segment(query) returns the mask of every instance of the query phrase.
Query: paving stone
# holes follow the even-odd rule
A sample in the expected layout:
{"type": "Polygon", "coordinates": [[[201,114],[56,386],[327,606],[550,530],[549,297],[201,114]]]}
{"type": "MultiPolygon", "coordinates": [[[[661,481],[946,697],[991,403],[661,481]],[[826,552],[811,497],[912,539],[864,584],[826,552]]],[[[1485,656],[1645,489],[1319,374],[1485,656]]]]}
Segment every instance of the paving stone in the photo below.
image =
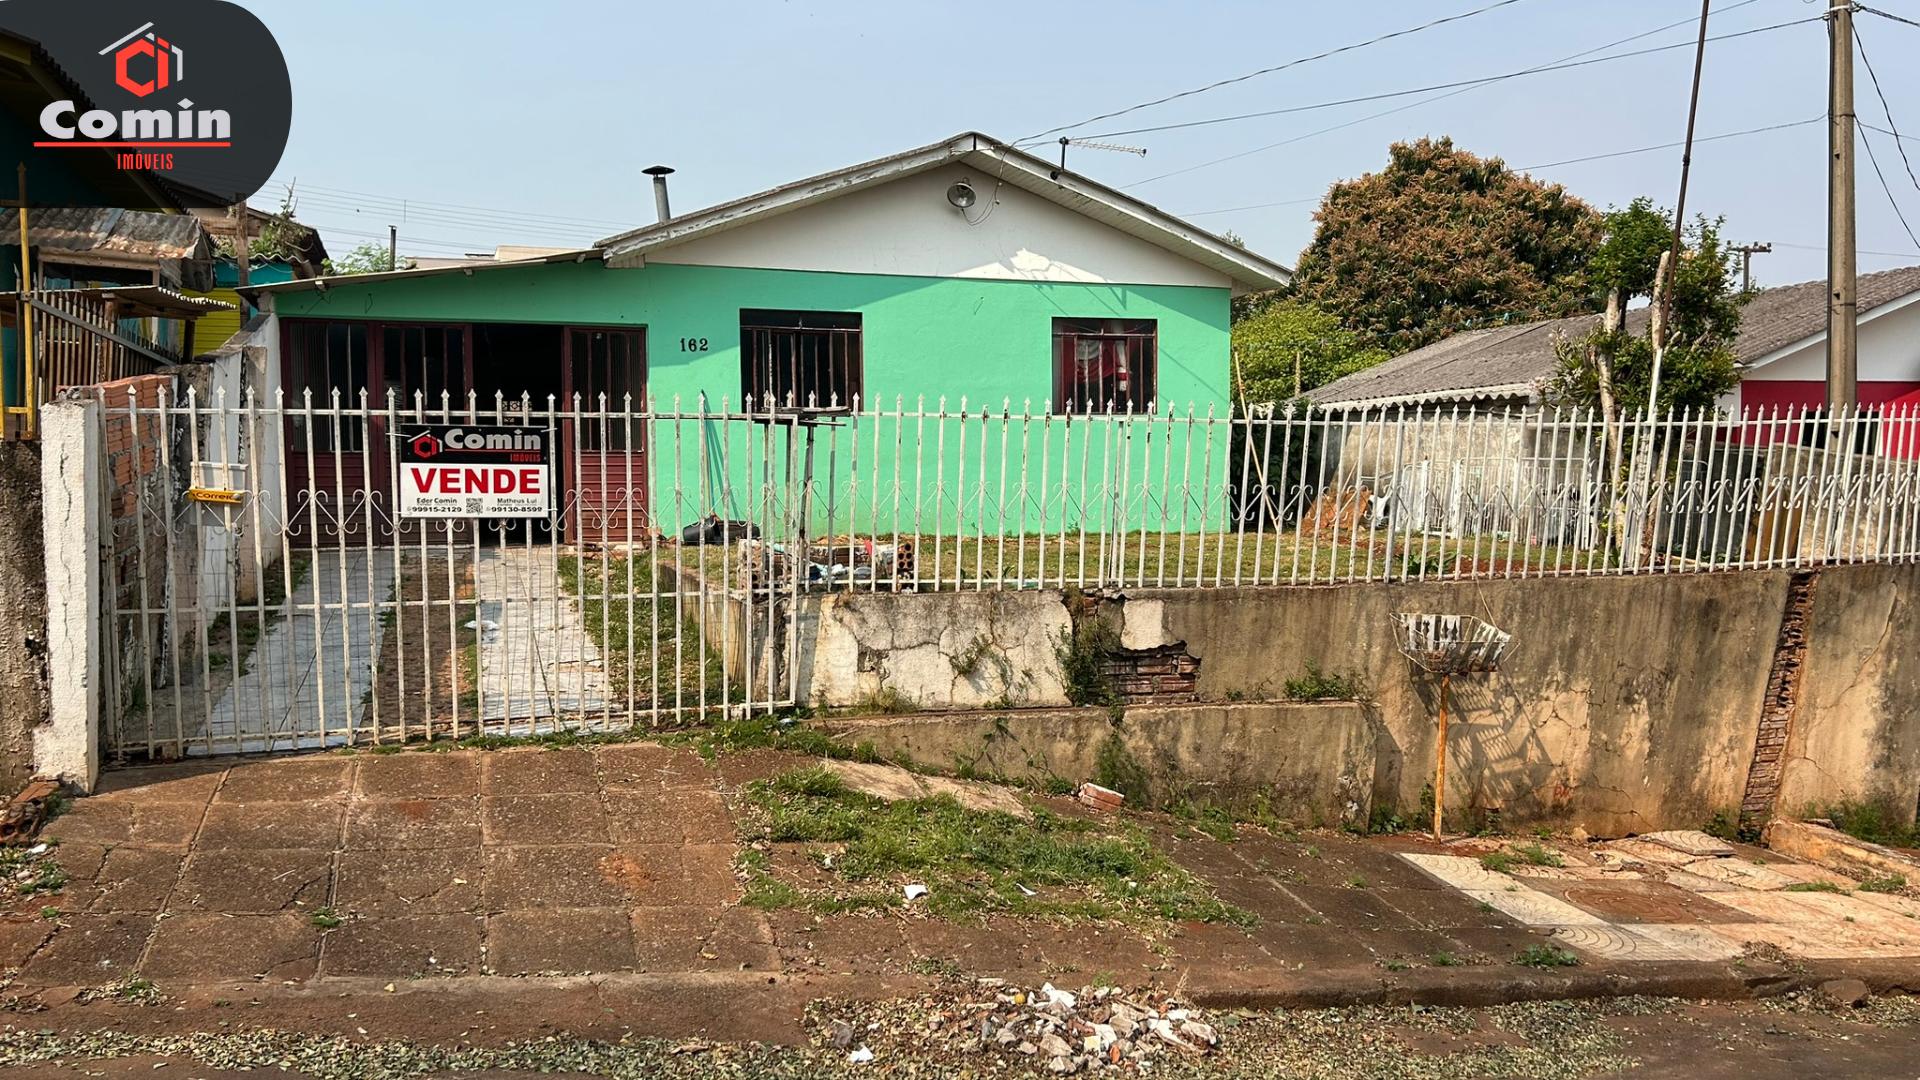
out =
{"type": "Polygon", "coordinates": [[[484,842],[490,845],[544,845],[574,843],[606,843],[611,839],[606,810],[597,791],[580,793],[486,798],[483,802],[484,842]]]}
{"type": "Polygon", "coordinates": [[[160,911],[180,876],[186,855],[178,850],[119,847],[107,852],[94,878],[95,891],[87,907],[94,912],[150,913],[160,911]]]}
{"type": "Polygon", "coordinates": [[[485,861],[479,848],[451,848],[399,853],[380,851],[346,851],[339,855],[333,906],[341,911],[377,916],[445,914],[483,910],[485,861]]]}
{"type": "Polygon", "coordinates": [[[1289,885],[1286,889],[1335,927],[1359,929],[1413,928],[1415,922],[1367,889],[1300,885],[1289,885]]]}
{"type": "Polygon", "coordinates": [[[608,790],[605,797],[613,838],[622,844],[673,843],[712,843],[733,841],[735,834],[734,822],[724,798],[717,792],[700,788],[629,787],[608,790]]]}
{"type": "Polygon", "coordinates": [[[1665,845],[1638,838],[1628,838],[1607,843],[1602,850],[1632,859],[1656,865],[1675,866],[1687,865],[1699,861],[1700,857],[1688,854],[1665,845]]]}
{"type": "Polygon", "coordinates": [[[483,793],[492,796],[532,795],[593,792],[599,788],[596,760],[592,752],[585,748],[502,750],[483,754],[483,793]]]}
{"type": "Polygon", "coordinates": [[[884,974],[905,972],[911,967],[913,956],[905,941],[899,917],[887,915],[844,914],[816,916],[801,912],[784,911],[768,915],[781,965],[788,973],[833,974],[884,974]]]}
{"type": "Polygon", "coordinates": [[[1843,924],[1843,932],[1853,940],[1905,950],[1920,948],[1920,924],[1887,909],[1864,901],[1854,896],[1825,893],[1780,893],[1781,898],[1804,908],[1821,918],[1836,920],[1843,924]]]}
{"type": "Polygon", "coordinates": [[[58,866],[73,880],[91,881],[97,876],[109,852],[127,845],[114,845],[78,840],[63,842],[54,847],[50,854],[58,866]]]}
{"type": "Polygon", "coordinates": [[[1604,920],[1565,901],[1529,888],[1509,886],[1503,889],[1484,890],[1476,889],[1463,890],[1470,898],[1489,905],[1525,925],[1539,927],[1568,926],[1594,926],[1604,924],[1604,920]]]}
{"type": "Polygon", "coordinates": [[[1741,948],[1704,926],[1663,925],[1659,924],[1636,924],[1621,927],[1626,933],[1655,942],[1676,954],[1681,959],[1707,962],[1731,959],[1739,954],[1741,948]]]}
{"type": "Polygon", "coordinates": [[[636,963],[628,909],[622,908],[554,908],[543,910],[514,910],[486,918],[487,968],[502,975],[577,974],[634,970],[636,963]]]}
{"type": "Polygon", "coordinates": [[[1262,925],[1252,930],[1251,937],[1283,967],[1296,972],[1328,968],[1367,966],[1373,964],[1374,956],[1362,942],[1350,935],[1329,932],[1325,926],[1305,925],[1262,925]]]}
{"type": "Polygon", "coordinates": [[[214,802],[306,802],[342,796],[349,791],[354,767],[354,759],[329,756],[261,758],[232,766],[214,798],[214,802]]]}
{"type": "Polygon", "coordinates": [[[0,971],[16,970],[24,965],[33,952],[46,942],[58,926],[53,920],[24,915],[0,920],[0,971]]]}
{"type": "Polygon", "coordinates": [[[1735,890],[1741,887],[1727,881],[1710,878],[1691,873],[1683,869],[1667,869],[1662,875],[1664,882],[1696,893],[1705,894],[1735,890]]]}
{"type": "Polygon", "coordinates": [[[1412,925],[1430,929],[1444,929],[1453,927],[1498,926],[1510,925],[1509,918],[1497,911],[1483,911],[1478,902],[1453,889],[1396,889],[1368,889],[1372,895],[1406,916],[1412,925]]]}
{"type": "Polygon", "coordinates": [[[1454,944],[1447,950],[1468,961],[1479,960],[1503,964],[1510,962],[1527,948],[1550,940],[1550,930],[1518,926],[1501,928],[1452,928],[1438,932],[1454,944]]]}
{"type": "Polygon", "coordinates": [[[1420,929],[1385,929],[1361,933],[1357,938],[1378,964],[1432,967],[1432,958],[1442,953],[1450,954],[1456,963],[1468,961],[1469,957],[1452,936],[1452,932],[1420,929]]]}
{"type": "Polygon", "coordinates": [[[1767,891],[1780,889],[1794,883],[1794,879],[1763,866],[1735,859],[1715,859],[1695,862],[1688,865],[1687,872],[1698,876],[1739,886],[1745,889],[1767,891]]]}
{"type": "Polygon", "coordinates": [[[111,845],[124,843],[151,846],[183,848],[193,839],[206,808],[201,803],[190,801],[151,803],[129,800],[105,800],[86,798],[75,801],[68,812],[48,823],[42,830],[43,838],[61,843],[77,841],[111,845]]]}
{"type": "Polygon", "coordinates": [[[1920,920],[1920,902],[1908,897],[1890,894],[1866,892],[1858,892],[1853,895],[1861,902],[1875,906],[1913,920],[1920,920]]]}
{"type": "Polygon", "coordinates": [[[1731,845],[1699,830],[1668,830],[1639,835],[1638,839],[1658,844],[1691,856],[1706,857],[1725,857],[1734,855],[1735,850],[1731,845]]]}
{"type": "Polygon", "coordinates": [[[181,915],[160,919],[150,948],[140,967],[141,974],[156,980],[175,979],[195,982],[263,975],[272,980],[304,979],[313,975],[316,966],[321,932],[306,914],[254,915],[181,915]]]}
{"type": "Polygon", "coordinates": [[[1017,978],[1048,973],[1049,962],[1042,956],[1034,925],[1024,920],[993,917],[980,922],[955,923],[932,919],[906,920],[901,927],[907,944],[917,961],[951,963],[967,974],[985,977],[1017,978]]]}
{"type": "Polygon", "coordinates": [[[169,910],[261,914],[278,912],[302,905],[310,909],[325,904],[332,865],[332,853],[302,849],[298,850],[212,851],[192,853],[169,905],[169,910]]]}
{"type": "Polygon", "coordinates": [[[1132,984],[1148,980],[1154,970],[1166,968],[1167,963],[1138,931],[1116,924],[1056,924],[1046,924],[1035,931],[1038,946],[1050,969],[1073,977],[1071,981],[1082,983],[1098,979],[1132,984]]]}
{"type": "Polygon", "coordinates": [[[350,850],[422,850],[479,846],[484,838],[478,797],[450,798],[386,799],[357,799],[349,804],[345,847],[350,850]]]}
{"type": "Polygon", "coordinates": [[[345,808],[341,802],[323,801],[301,802],[216,803],[209,807],[195,843],[197,850],[232,848],[302,848],[331,850],[339,846],[345,808]]]}
{"type": "Polygon", "coordinates": [[[374,798],[405,799],[472,797],[481,793],[481,751],[451,751],[447,752],[409,752],[386,755],[369,755],[360,761],[355,783],[355,794],[374,798]]]}
{"type": "Polygon", "coordinates": [[[645,901],[660,880],[675,872],[671,862],[664,859],[649,863],[640,859],[636,849],[618,853],[613,847],[588,846],[485,848],[485,907],[490,911],[554,907],[605,907],[626,906],[645,901]]]}
{"type": "Polygon", "coordinates": [[[92,987],[112,983],[132,975],[154,929],[153,916],[73,914],[65,917],[55,934],[26,964],[20,980],[28,985],[92,987]]]}
{"type": "Polygon", "coordinates": [[[1832,927],[1811,924],[1797,925],[1773,922],[1755,922],[1740,924],[1706,924],[1701,928],[1725,939],[1744,950],[1749,943],[1765,943],[1807,959],[1869,959],[1886,957],[1888,951],[1883,947],[1850,942],[1832,927]]]}
{"type": "Polygon", "coordinates": [[[651,972],[695,971],[777,971],[780,962],[769,924],[759,912],[736,907],[719,910],[689,906],[635,907],[630,914],[638,969],[651,972]]]}
{"type": "Polygon", "coordinates": [[[208,802],[224,778],[227,768],[226,764],[184,763],[103,770],[94,798],[111,800],[118,799],[145,802],[208,802]]]}
{"type": "Polygon", "coordinates": [[[1644,881],[1621,881],[1605,883],[1566,882],[1540,888],[1613,923],[1687,924],[1712,921],[1727,922],[1746,921],[1746,916],[1697,893],[1662,882],[1644,881]]]}
{"type": "Polygon", "coordinates": [[[485,920],[479,915],[453,913],[348,919],[325,934],[319,971],[325,975],[381,976],[397,978],[460,974],[480,969],[485,920]]]}
{"type": "Polygon", "coordinates": [[[1250,970],[1273,965],[1274,957],[1247,930],[1228,924],[1188,921],[1180,923],[1165,943],[1172,950],[1171,962],[1175,968],[1207,973],[1217,970],[1250,970]]]}
{"type": "Polygon", "coordinates": [[[603,783],[610,790],[634,786],[711,786],[716,770],[691,749],[642,743],[602,746],[594,751],[603,783]]]}
{"type": "Polygon", "coordinates": [[[1768,864],[1767,869],[1786,877],[1797,883],[1808,883],[1829,884],[1851,891],[1859,883],[1854,879],[1821,866],[1805,863],[1780,862],[1768,864]]]}
{"type": "Polygon", "coordinates": [[[1511,877],[1486,869],[1477,858],[1417,853],[1404,853],[1399,857],[1445,884],[1461,890],[1499,890],[1514,882],[1511,877]]]}
{"type": "Polygon", "coordinates": [[[1561,944],[1609,961],[1669,961],[1687,959],[1681,953],[1654,938],[1634,934],[1624,927],[1603,923],[1598,925],[1560,926],[1553,928],[1552,937],[1561,944]]]}

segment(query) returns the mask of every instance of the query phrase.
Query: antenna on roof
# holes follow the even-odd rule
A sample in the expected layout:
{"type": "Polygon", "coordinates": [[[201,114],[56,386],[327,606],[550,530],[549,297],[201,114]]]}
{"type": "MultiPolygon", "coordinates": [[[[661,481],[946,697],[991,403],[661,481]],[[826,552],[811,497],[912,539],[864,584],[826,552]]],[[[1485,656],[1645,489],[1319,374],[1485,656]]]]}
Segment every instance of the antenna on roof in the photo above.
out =
{"type": "Polygon", "coordinates": [[[1148,155],[1145,148],[1108,143],[1085,139],[1077,139],[1061,136],[1058,141],[1060,148],[1059,167],[1051,173],[1051,178],[1057,180],[1060,173],[1066,171],[1066,159],[1067,149],[1070,145],[1115,152],[1127,153],[1142,157],[1148,155]]]}

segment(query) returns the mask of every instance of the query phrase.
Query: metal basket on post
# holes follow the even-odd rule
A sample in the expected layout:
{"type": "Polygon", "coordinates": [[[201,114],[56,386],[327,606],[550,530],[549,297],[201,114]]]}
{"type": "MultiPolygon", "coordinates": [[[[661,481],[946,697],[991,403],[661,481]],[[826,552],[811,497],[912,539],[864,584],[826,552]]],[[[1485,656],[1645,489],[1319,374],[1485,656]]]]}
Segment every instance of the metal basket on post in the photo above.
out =
{"type": "Polygon", "coordinates": [[[1434,789],[1433,832],[1436,840],[1442,837],[1448,719],[1447,704],[1450,681],[1454,675],[1486,673],[1496,671],[1511,642],[1511,634],[1472,616],[1404,612],[1393,614],[1397,647],[1418,668],[1439,678],[1438,725],[1434,789]]]}

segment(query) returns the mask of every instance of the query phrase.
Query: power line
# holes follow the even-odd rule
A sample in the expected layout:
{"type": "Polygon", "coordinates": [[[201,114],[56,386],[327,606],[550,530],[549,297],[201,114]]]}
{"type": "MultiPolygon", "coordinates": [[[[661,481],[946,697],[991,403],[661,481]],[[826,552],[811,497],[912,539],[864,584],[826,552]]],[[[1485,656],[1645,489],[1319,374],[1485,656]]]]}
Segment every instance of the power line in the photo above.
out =
{"type": "MultiPolygon", "coordinates": [[[[1920,258],[1920,250],[1901,252],[1883,251],[1864,249],[1858,249],[1858,254],[1894,258],[1920,258]]],[[[1777,246],[1802,250],[1823,252],[1827,250],[1825,245],[1802,244],[1776,240],[1772,242],[1777,246]]]]}
{"type": "MultiPolygon", "coordinates": [[[[1516,172],[1530,172],[1572,164],[1634,155],[1668,149],[1681,146],[1683,142],[1670,142],[1661,144],[1590,155],[1539,164],[1513,167],[1516,172]]],[[[1710,142],[1823,123],[1827,118],[1824,114],[1815,117],[1696,138],[1695,144],[1710,142]]],[[[1190,217],[1318,202],[1321,197],[1309,197],[1187,213],[1181,216],[1190,217]]]]}
{"type": "MultiPolygon", "coordinates": [[[[1664,52],[1680,48],[1695,48],[1698,42],[1687,41],[1593,58],[1540,66],[1489,76],[1295,106],[1137,128],[1099,132],[1085,137],[1099,139],[1210,126],[1272,116],[1293,114],[1455,88],[1484,86],[1530,75],[1577,68],[1664,52]]],[[[1707,41],[1721,41],[1749,36],[1813,22],[1824,22],[1824,16],[1813,16],[1710,37],[1707,41]]]]}
{"type": "Polygon", "coordinates": [[[1911,26],[1920,27],[1920,22],[1882,10],[1861,4],[1854,4],[1855,9],[1888,19],[1895,22],[1906,24],[1911,26]]]}
{"type": "MultiPolygon", "coordinates": [[[[1625,150],[1584,156],[1539,164],[1516,167],[1516,171],[1532,171],[1591,161],[1641,154],[1683,146],[1684,142],[1677,141],[1625,150]]],[[[1696,138],[1695,144],[1746,136],[1825,122],[1826,116],[1822,115],[1806,119],[1781,123],[1696,138]]]]}
{"type": "Polygon", "coordinates": [[[1498,0],[1493,3],[1468,11],[1346,45],[1191,89],[1177,92],[1163,97],[1046,130],[1015,142],[1016,146],[1037,141],[1052,135],[1100,121],[1125,115],[1302,65],[1472,17],[1516,3],[1521,0],[1498,0]]]}
{"type": "Polygon", "coordinates": [[[1897,126],[1891,114],[1890,106],[1856,28],[1854,36],[1854,42],[1869,75],[1870,81],[1881,104],[1888,123],[1888,132],[1895,138],[1895,146],[1899,153],[1911,182],[1920,190],[1920,179],[1915,176],[1913,167],[1904,147],[1904,141],[1897,130],[1897,126]]]}
{"type": "MultiPolygon", "coordinates": [[[[1127,190],[1162,180],[1275,149],[1366,122],[1471,92],[1484,84],[1475,84],[1336,124],[1300,135],[1153,176],[1122,187],[1127,190]]],[[[1541,67],[1563,63],[1630,43],[1693,22],[1691,18],[1676,21],[1549,61],[1541,67]]],[[[1741,0],[1726,9],[1729,13],[1759,0],[1741,0]]]]}
{"type": "Polygon", "coordinates": [[[1863,128],[1860,132],[1861,141],[1866,150],[1875,174],[1886,196],[1903,228],[1916,247],[1920,247],[1920,237],[1916,237],[1890,187],[1887,182],[1879,164],[1871,142],[1863,128]]]}

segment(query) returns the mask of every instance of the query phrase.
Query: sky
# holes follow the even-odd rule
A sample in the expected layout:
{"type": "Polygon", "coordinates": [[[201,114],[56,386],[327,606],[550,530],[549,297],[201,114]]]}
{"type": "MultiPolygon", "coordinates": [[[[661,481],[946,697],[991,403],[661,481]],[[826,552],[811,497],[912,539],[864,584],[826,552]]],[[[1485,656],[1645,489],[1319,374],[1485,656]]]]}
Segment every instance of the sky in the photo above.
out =
{"type": "MultiPolygon", "coordinates": [[[[244,0],[276,35],[292,69],[295,121],[283,163],[254,205],[272,207],[292,182],[298,211],[338,255],[398,224],[402,254],[449,255],[507,244],[581,245],[653,219],[646,165],[671,164],[674,209],[686,211],[975,129],[1008,141],[1483,6],[1495,0],[1367,0],[1357,3],[1098,2],[712,0],[682,4],[549,0],[538,3],[244,0]]],[[[1331,183],[1381,168],[1390,142],[1432,135],[1532,172],[1605,209],[1644,194],[1671,207],[1679,184],[1679,148],[1553,165],[1682,139],[1697,7],[1689,0],[1514,0],[1478,15],[1074,129],[1085,136],[1279,109],[1300,111],[1201,126],[1113,135],[1103,141],[1146,149],[1146,156],[1074,146],[1070,167],[1290,265],[1312,236],[1314,206],[1331,183]],[[1477,86],[1309,110],[1302,107],[1497,75],[1548,64],[1674,23],[1682,24],[1590,56],[1677,45],[1667,50],[1477,86]]],[[[1697,135],[1806,123],[1696,145],[1687,210],[1723,218],[1728,241],[1773,243],[1752,265],[1757,285],[1825,276],[1827,35],[1820,21],[1708,43],[1697,135]]],[[[1920,232],[1920,189],[1890,136],[1868,131],[1886,178],[1884,190],[1862,148],[1858,187],[1861,272],[1920,262],[1920,246],[1900,223],[1888,193],[1920,232]]],[[[1920,135],[1920,28],[1861,12],[1855,26],[1891,107],[1891,126],[1862,66],[1856,108],[1867,123],[1920,135]]],[[[1715,0],[1710,35],[1819,18],[1823,0],[1715,0]]],[[[1878,0],[1874,6],[1920,22],[1920,0],[1878,0]]]]}

